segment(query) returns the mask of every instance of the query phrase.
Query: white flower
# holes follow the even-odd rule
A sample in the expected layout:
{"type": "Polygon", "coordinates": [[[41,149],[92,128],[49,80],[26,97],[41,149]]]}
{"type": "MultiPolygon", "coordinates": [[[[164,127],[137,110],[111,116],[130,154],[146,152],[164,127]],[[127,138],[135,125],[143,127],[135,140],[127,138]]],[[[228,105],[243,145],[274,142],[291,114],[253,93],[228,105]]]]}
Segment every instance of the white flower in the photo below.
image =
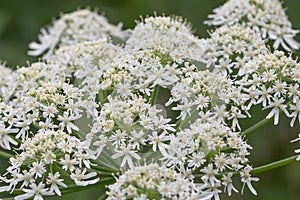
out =
{"type": "MultiPolygon", "coordinates": [[[[195,60],[199,60],[199,57],[201,49],[198,38],[192,34],[192,30],[190,24],[186,22],[183,18],[179,17],[159,16],[151,16],[146,18],[139,23],[137,25],[132,32],[132,34],[126,42],[126,49],[135,50],[145,50],[150,49],[159,52],[163,54],[169,54],[175,62],[182,63],[184,58],[189,58],[195,60]]],[[[165,78],[168,79],[168,76],[173,79],[172,82],[176,80],[175,76],[170,76],[170,71],[164,74],[165,78]]]]}
{"type": "Polygon", "coordinates": [[[223,175],[222,180],[222,184],[225,186],[224,191],[225,189],[230,197],[232,192],[232,191],[237,192],[239,191],[233,186],[233,182],[231,178],[234,175],[231,173],[226,174],[228,175],[223,175]]]}
{"type": "Polygon", "coordinates": [[[208,183],[209,184],[213,187],[217,184],[221,183],[220,182],[220,180],[219,180],[214,176],[217,175],[217,170],[215,169],[213,169],[213,165],[211,164],[207,164],[209,165],[200,170],[200,171],[205,174],[201,177],[201,178],[204,183],[208,183]]]}
{"type": "Polygon", "coordinates": [[[179,119],[184,120],[187,116],[187,115],[191,116],[190,110],[191,112],[192,107],[194,104],[194,102],[184,101],[183,100],[182,104],[178,104],[176,107],[172,107],[172,110],[178,110],[180,111],[180,115],[176,118],[178,119],[181,118],[179,119]]]}
{"type": "Polygon", "coordinates": [[[31,169],[30,167],[30,172],[34,175],[35,173],[35,179],[37,179],[37,177],[42,177],[45,172],[47,171],[45,167],[45,164],[42,162],[33,162],[32,165],[31,169]]]}
{"type": "Polygon", "coordinates": [[[38,36],[40,43],[35,42],[31,42],[29,45],[30,51],[28,51],[28,55],[35,56],[41,55],[44,52],[48,49],[48,53],[44,56],[47,57],[49,57],[53,52],[57,43],[59,42],[59,37],[62,33],[66,25],[63,21],[59,21],[61,22],[56,23],[54,27],[53,28],[48,30],[44,28],[41,29],[41,33],[38,36]]]}
{"type": "Polygon", "coordinates": [[[128,146],[122,145],[121,144],[120,149],[115,150],[116,153],[112,155],[112,158],[115,159],[121,157],[123,157],[123,159],[121,163],[120,167],[124,167],[126,163],[127,163],[130,168],[133,168],[134,164],[133,163],[132,158],[139,160],[142,158],[132,149],[132,145],[126,145],[128,146]]]}
{"type": "Polygon", "coordinates": [[[170,139],[170,137],[166,135],[167,133],[168,132],[164,131],[159,135],[158,134],[155,130],[154,132],[153,130],[152,135],[149,135],[149,142],[152,146],[152,150],[155,152],[157,151],[157,147],[158,148],[161,154],[167,157],[168,155],[168,153],[166,152],[166,148],[167,150],[169,146],[163,142],[169,141],[170,139]]]}
{"type": "MultiPolygon", "coordinates": [[[[105,18],[86,9],[63,15],[48,28],[41,30],[40,43],[30,43],[31,55],[45,54],[45,63],[41,62],[35,63],[28,67],[21,67],[9,76],[11,71],[0,66],[0,92],[0,147],[15,154],[9,160],[8,166],[0,177],[0,192],[9,192],[13,194],[17,190],[24,191],[15,199],[43,199],[44,195],[61,195],[73,181],[77,186],[86,186],[99,183],[101,178],[111,176],[116,178],[115,184],[107,185],[107,199],[178,199],[219,200],[223,191],[229,195],[237,191],[234,185],[233,175],[240,174],[240,182],[256,195],[252,182],[259,179],[249,175],[252,169],[249,164],[250,147],[240,124],[241,119],[251,117],[254,106],[270,109],[266,119],[274,117],[274,125],[278,124],[281,111],[291,118],[291,127],[300,119],[300,95],[299,91],[300,73],[300,63],[281,51],[270,52],[263,38],[272,38],[275,48],[281,46],[287,49],[296,49],[300,46],[292,39],[297,32],[292,29],[278,0],[230,0],[221,8],[215,10],[215,15],[211,16],[213,25],[225,25],[214,30],[207,39],[198,39],[187,22],[178,17],[155,16],[142,19],[131,32],[131,36],[123,44],[114,45],[118,41],[107,39],[111,37],[126,39],[125,32],[121,31],[121,27],[110,25],[105,18]],[[159,164],[150,163],[157,159],[159,164]]],[[[291,142],[300,140],[300,136],[291,142]]],[[[295,153],[300,153],[298,148],[295,153]]]]}
{"type": "Polygon", "coordinates": [[[37,185],[34,183],[30,184],[30,186],[28,186],[32,189],[27,189],[23,188],[22,191],[26,193],[24,194],[19,195],[14,198],[16,200],[21,200],[33,198],[33,200],[43,200],[43,195],[51,195],[55,194],[51,191],[47,191],[49,190],[47,188],[43,188],[46,186],[41,182],[37,185]]]}
{"type": "Polygon", "coordinates": [[[225,121],[225,118],[229,117],[228,116],[228,111],[226,111],[226,107],[224,104],[220,106],[216,105],[213,109],[214,109],[215,116],[218,123],[225,123],[224,119],[225,121]]]}
{"type": "Polygon", "coordinates": [[[49,172],[46,182],[49,186],[50,184],[50,191],[54,191],[58,196],[61,196],[61,192],[59,188],[59,186],[64,187],[66,188],[67,186],[64,182],[63,184],[63,179],[59,179],[60,175],[60,173],[58,172],[54,173],[56,174],[50,173],[49,172]]]}
{"type": "Polygon", "coordinates": [[[240,127],[238,119],[242,118],[246,118],[247,116],[243,114],[242,113],[240,109],[234,106],[231,107],[230,117],[229,115],[228,119],[233,121],[232,122],[231,128],[235,131],[237,126],[238,130],[241,130],[241,127],[240,127]]]}
{"type": "Polygon", "coordinates": [[[20,130],[13,128],[11,127],[13,126],[8,126],[7,128],[1,120],[0,123],[0,146],[5,149],[10,150],[11,148],[10,144],[17,145],[18,143],[8,135],[11,133],[16,133],[20,130]]]}
{"type": "Polygon", "coordinates": [[[267,114],[266,118],[269,119],[274,116],[274,125],[277,125],[279,121],[279,117],[280,111],[281,109],[288,117],[289,115],[289,114],[286,108],[286,105],[284,104],[285,100],[282,98],[278,99],[277,97],[273,97],[273,101],[275,102],[270,102],[269,105],[264,108],[265,109],[272,108],[272,109],[268,115],[267,114]]]}
{"type": "Polygon", "coordinates": [[[296,120],[298,119],[299,125],[300,123],[300,102],[297,102],[296,105],[292,104],[291,104],[289,109],[293,112],[288,116],[291,117],[292,117],[292,119],[290,123],[290,126],[293,127],[296,120]]]}
{"type": "Polygon", "coordinates": [[[126,138],[127,135],[125,131],[122,131],[119,129],[114,132],[112,134],[109,138],[110,141],[112,141],[112,145],[114,145],[116,147],[120,146],[125,144],[126,138]]]}
{"type": "Polygon", "coordinates": [[[86,186],[88,185],[97,183],[99,180],[99,178],[91,179],[92,178],[98,175],[97,174],[96,172],[91,172],[87,174],[86,173],[86,168],[85,168],[82,170],[81,171],[78,167],[75,171],[76,172],[71,173],[70,177],[74,180],[76,185],[81,186],[86,186]],[[88,179],[90,180],[85,180],[88,179]]]}
{"type": "Polygon", "coordinates": [[[293,30],[291,22],[289,21],[281,2],[278,0],[267,0],[261,1],[243,0],[242,2],[239,0],[229,0],[221,6],[213,10],[214,14],[208,16],[210,19],[204,22],[209,25],[213,25],[217,26],[224,25],[230,26],[236,24],[240,24],[246,27],[249,27],[255,30],[259,31],[263,38],[268,38],[275,41],[274,42],[273,46],[275,50],[281,45],[285,50],[289,51],[293,49],[298,49],[300,45],[297,41],[294,40],[295,35],[300,31],[296,30],[293,30]]]}
{"type": "Polygon", "coordinates": [[[70,115],[69,112],[64,112],[63,115],[59,115],[57,118],[58,121],[62,121],[61,122],[59,125],[60,126],[62,130],[66,127],[66,128],[68,132],[68,133],[72,133],[72,129],[76,131],[80,130],[79,129],[75,124],[70,121],[73,121],[80,118],[82,116],[80,115],[70,115]]]}
{"type": "Polygon", "coordinates": [[[61,164],[63,169],[66,171],[73,171],[77,168],[74,166],[78,164],[78,160],[75,158],[70,158],[70,155],[69,154],[65,154],[64,158],[61,158],[60,160],[60,164],[61,164]]]}
{"type": "Polygon", "coordinates": [[[22,139],[26,137],[24,136],[26,136],[28,131],[30,128],[31,121],[29,120],[22,120],[21,118],[21,121],[17,122],[15,126],[21,129],[19,130],[17,136],[16,134],[16,138],[20,138],[21,137],[22,139]]]}
{"type": "Polygon", "coordinates": [[[228,161],[228,158],[227,158],[225,153],[222,152],[222,153],[216,155],[214,159],[215,166],[216,166],[218,171],[222,172],[223,171],[227,168],[229,168],[228,163],[227,165],[228,161]]]}
{"type": "Polygon", "coordinates": [[[266,88],[266,87],[267,86],[263,85],[259,88],[258,95],[259,93],[259,97],[256,102],[258,104],[262,103],[263,107],[266,107],[267,103],[271,101],[272,94],[271,96],[271,94],[273,91],[271,87],[266,88]]]}
{"type": "Polygon", "coordinates": [[[141,145],[145,145],[146,143],[146,139],[144,138],[145,132],[142,130],[139,131],[133,130],[131,133],[132,136],[131,136],[129,141],[131,144],[133,148],[133,149],[137,149],[140,150],[141,145]]]}
{"type": "Polygon", "coordinates": [[[243,193],[244,185],[246,184],[250,190],[254,195],[257,195],[257,193],[253,187],[251,183],[253,181],[257,181],[260,179],[256,177],[251,177],[250,171],[251,173],[252,168],[251,166],[247,166],[240,172],[241,178],[241,182],[244,183],[242,190],[242,194],[243,193]]]}
{"type": "Polygon", "coordinates": [[[123,39],[127,38],[127,33],[120,30],[122,25],[115,26],[109,23],[105,17],[89,10],[85,9],[66,14],[65,14],[59,19],[53,22],[53,25],[47,28],[41,28],[41,34],[37,35],[40,43],[35,42],[31,42],[29,45],[30,50],[27,55],[37,56],[47,51],[43,58],[48,58],[54,53],[55,48],[63,46],[71,45],[86,41],[93,41],[102,38],[107,38],[112,35],[118,38],[123,39]]]}
{"type": "Polygon", "coordinates": [[[119,176],[114,184],[108,186],[109,191],[107,193],[108,195],[108,199],[114,200],[117,199],[160,199],[192,199],[207,200],[211,199],[212,194],[209,192],[202,191],[203,184],[195,183],[191,180],[185,177],[172,168],[168,168],[164,165],[160,166],[154,163],[142,166],[137,166],[124,172],[123,174],[119,176]],[[131,195],[128,194],[128,190],[129,192],[131,195]]]}
{"type": "Polygon", "coordinates": [[[18,182],[19,180],[19,182],[23,181],[22,185],[20,187],[21,190],[24,186],[27,187],[28,187],[28,185],[34,182],[35,182],[33,176],[34,175],[33,172],[28,172],[27,170],[23,170],[22,173],[19,174],[18,182]]]}
{"type": "Polygon", "coordinates": [[[5,62],[2,62],[0,59],[0,72],[1,70],[0,77],[0,97],[1,101],[7,102],[10,100],[11,96],[15,91],[15,90],[18,85],[17,81],[16,83],[17,74],[12,70],[8,67],[7,67],[5,62]]]}
{"type": "Polygon", "coordinates": [[[193,169],[195,169],[199,167],[205,163],[206,161],[205,157],[205,153],[203,152],[196,152],[198,153],[193,153],[191,157],[192,158],[187,161],[189,162],[188,167],[189,167],[193,169]]]}
{"type": "Polygon", "coordinates": [[[216,72],[226,76],[226,75],[237,74],[238,76],[242,76],[248,73],[248,69],[246,63],[254,57],[260,54],[267,52],[267,48],[264,42],[259,33],[248,27],[237,24],[229,26],[222,26],[218,28],[213,32],[211,34],[209,38],[201,40],[202,46],[203,44],[202,60],[206,65],[207,68],[212,67],[214,72],[216,72]]]}

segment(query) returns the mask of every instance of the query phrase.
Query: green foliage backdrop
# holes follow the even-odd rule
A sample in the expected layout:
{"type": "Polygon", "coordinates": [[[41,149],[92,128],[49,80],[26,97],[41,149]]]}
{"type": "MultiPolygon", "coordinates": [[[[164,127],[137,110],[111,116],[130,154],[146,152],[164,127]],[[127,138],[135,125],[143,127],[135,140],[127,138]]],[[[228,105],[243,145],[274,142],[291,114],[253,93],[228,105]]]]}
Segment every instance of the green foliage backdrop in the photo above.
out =
{"type": "MultiPolygon", "coordinates": [[[[26,0],[22,1],[14,0],[0,0],[0,59],[7,61],[7,64],[12,67],[26,65],[26,61],[34,61],[34,59],[26,56],[27,46],[30,41],[36,41],[41,27],[50,23],[52,19],[59,17],[59,13],[64,12],[69,12],[81,8],[89,7],[92,9],[98,9],[100,13],[104,13],[111,23],[116,24],[121,21],[123,24],[124,28],[130,28],[134,26],[135,20],[143,16],[163,13],[167,15],[172,14],[181,15],[191,22],[198,36],[202,37],[206,37],[208,27],[204,26],[203,22],[214,7],[218,6],[225,2],[224,0],[84,0],[53,0],[49,1],[41,0],[26,0]]],[[[264,173],[259,175],[260,181],[254,184],[259,196],[234,194],[234,199],[283,200],[295,200],[299,199],[300,193],[299,189],[300,185],[300,163],[295,163],[283,168],[264,173]]],[[[260,133],[255,133],[255,137],[249,137],[249,142],[254,148],[251,159],[258,165],[271,162],[292,155],[297,144],[289,144],[288,141],[295,138],[295,134],[300,132],[298,127],[291,129],[284,129],[280,127],[288,127],[288,125],[274,127],[271,123],[270,125],[260,130],[260,133]]],[[[300,29],[300,0],[286,0],[284,4],[295,29],[300,29]]],[[[101,190],[92,188],[79,193],[64,196],[62,199],[93,199],[101,194],[101,190]]],[[[257,121],[261,117],[258,115],[251,120],[257,121]]],[[[280,123],[288,124],[287,120],[281,119],[280,123]]],[[[6,165],[3,160],[0,167],[5,167],[6,165]]],[[[298,35],[296,40],[300,41],[300,35],[298,35]]],[[[296,55],[300,55],[299,50],[296,55]]],[[[222,199],[226,199],[225,195],[222,199]]]]}

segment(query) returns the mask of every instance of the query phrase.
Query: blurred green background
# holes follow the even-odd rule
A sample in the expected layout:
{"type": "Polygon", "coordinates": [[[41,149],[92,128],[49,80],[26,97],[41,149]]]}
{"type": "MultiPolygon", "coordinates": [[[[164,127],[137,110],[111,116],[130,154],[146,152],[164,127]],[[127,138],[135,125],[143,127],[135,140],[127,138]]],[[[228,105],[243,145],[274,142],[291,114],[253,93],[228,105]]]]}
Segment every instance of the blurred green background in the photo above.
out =
{"type": "MultiPolygon", "coordinates": [[[[25,55],[28,50],[27,44],[32,41],[37,41],[37,36],[41,27],[50,23],[53,19],[58,18],[60,13],[65,12],[70,12],[79,8],[98,8],[100,13],[104,13],[111,23],[116,24],[121,21],[125,28],[133,28],[135,24],[135,20],[141,16],[152,15],[155,11],[159,14],[174,14],[183,16],[192,23],[197,35],[201,37],[206,37],[209,27],[204,26],[203,22],[208,14],[217,6],[225,2],[225,0],[84,0],[22,0],[0,0],[0,59],[5,60],[10,67],[27,65],[27,61],[32,62],[36,60],[25,55]]],[[[248,141],[253,147],[252,154],[250,158],[255,167],[293,155],[294,149],[299,148],[299,144],[289,144],[290,140],[296,138],[300,130],[299,126],[292,129],[288,128],[289,120],[281,118],[279,125],[275,127],[271,124],[263,128],[249,136],[248,141]]],[[[243,195],[234,194],[232,198],[222,196],[224,200],[228,199],[245,200],[296,200],[300,199],[300,163],[294,163],[285,167],[257,175],[261,180],[257,183],[253,184],[258,193],[258,196],[251,195],[246,187],[243,195]]],[[[300,0],[285,0],[284,5],[288,8],[287,12],[294,27],[300,29],[300,0]]],[[[95,199],[100,196],[103,191],[97,188],[93,188],[86,191],[64,196],[63,198],[48,198],[51,199],[64,199],[68,200],[77,199],[95,199]]],[[[254,116],[244,124],[245,128],[249,124],[257,122],[267,114],[259,111],[259,114],[254,116]]],[[[2,169],[7,165],[4,160],[0,160],[2,169]]],[[[242,186],[236,186],[240,190],[242,186]]],[[[300,55],[299,51],[294,54],[300,55]]],[[[298,42],[300,38],[298,34],[298,42]]]]}

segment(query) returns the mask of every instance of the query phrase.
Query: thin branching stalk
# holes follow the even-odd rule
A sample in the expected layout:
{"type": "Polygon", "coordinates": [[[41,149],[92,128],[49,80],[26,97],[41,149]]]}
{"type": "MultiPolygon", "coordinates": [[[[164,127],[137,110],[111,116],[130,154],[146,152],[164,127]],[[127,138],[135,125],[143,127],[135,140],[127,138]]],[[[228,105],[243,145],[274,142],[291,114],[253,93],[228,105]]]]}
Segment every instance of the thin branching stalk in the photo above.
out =
{"type": "Polygon", "coordinates": [[[264,165],[254,168],[251,172],[252,174],[256,174],[272,170],[273,169],[274,169],[287,165],[296,161],[296,158],[299,156],[295,155],[297,156],[293,156],[277,161],[264,165]]]}
{"type": "Polygon", "coordinates": [[[155,85],[154,89],[151,96],[150,103],[152,105],[154,105],[156,101],[158,91],[159,87],[158,85],[155,85]]]}

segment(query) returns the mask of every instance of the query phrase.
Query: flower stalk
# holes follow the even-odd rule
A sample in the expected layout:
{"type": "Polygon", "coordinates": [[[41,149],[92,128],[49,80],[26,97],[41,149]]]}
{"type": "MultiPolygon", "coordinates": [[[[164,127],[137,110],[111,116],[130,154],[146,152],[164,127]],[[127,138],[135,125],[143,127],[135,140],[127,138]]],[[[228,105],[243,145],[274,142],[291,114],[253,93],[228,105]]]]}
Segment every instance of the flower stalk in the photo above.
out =
{"type": "Polygon", "coordinates": [[[294,162],[296,162],[296,158],[299,156],[293,156],[277,161],[264,165],[257,167],[254,168],[251,172],[251,174],[256,174],[272,170],[273,169],[279,168],[294,162]]]}

